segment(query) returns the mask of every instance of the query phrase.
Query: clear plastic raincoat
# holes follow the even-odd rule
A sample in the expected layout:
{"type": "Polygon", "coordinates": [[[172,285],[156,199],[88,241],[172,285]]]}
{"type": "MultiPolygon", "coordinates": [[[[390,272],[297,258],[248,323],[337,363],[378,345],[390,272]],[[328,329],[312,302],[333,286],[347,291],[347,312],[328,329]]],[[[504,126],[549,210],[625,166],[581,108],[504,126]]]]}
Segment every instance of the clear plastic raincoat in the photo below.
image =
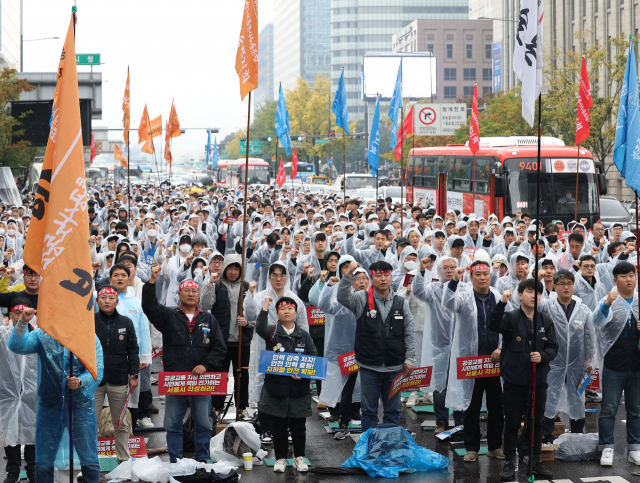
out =
{"type": "Polygon", "coordinates": [[[630,304],[623,298],[619,296],[612,302],[607,318],[603,314],[600,307],[602,300],[599,302],[598,306],[593,312],[593,322],[597,332],[598,347],[601,357],[604,357],[623,331],[624,327],[628,320],[630,312],[633,310],[634,315],[638,320],[638,297],[637,292],[634,292],[633,302],[630,304]]]}

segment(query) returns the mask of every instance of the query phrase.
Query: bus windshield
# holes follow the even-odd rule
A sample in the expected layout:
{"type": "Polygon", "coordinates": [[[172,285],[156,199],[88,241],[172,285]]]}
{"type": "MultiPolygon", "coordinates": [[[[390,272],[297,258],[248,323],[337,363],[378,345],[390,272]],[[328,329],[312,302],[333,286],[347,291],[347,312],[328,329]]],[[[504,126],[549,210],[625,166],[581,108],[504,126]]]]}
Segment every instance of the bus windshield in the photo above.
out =
{"type": "Polygon", "coordinates": [[[371,188],[375,187],[375,178],[369,174],[365,176],[348,176],[346,182],[346,189],[350,189],[371,188]]]}
{"type": "MultiPolygon", "coordinates": [[[[576,158],[542,158],[540,173],[540,215],[565,216],[575,214],[576,200],[576,158]]],[[[512,215],[519,211],[528,211],[532,213],[536,208],[537,158],[517,158],[505,160],[504,165],[508,171],[507,192],[504,203],[505,214],[512,215]]],[[[580,164],[580,172],[578,176],[578,213],[598,213],[598,191],[594,164],[592,159],[581,159],[580,164]]]]}
{"type": "MultiPolygon", "coordinates": [[[[270,184],[269,170],[269,166],[249,166],[248,181],[248,185],[255,184],[270,184]]],[[[245,166],[241,166],[240,174],[241,176],[240,182],[243,183],[244,181],[244,172],[245,166]]]]}

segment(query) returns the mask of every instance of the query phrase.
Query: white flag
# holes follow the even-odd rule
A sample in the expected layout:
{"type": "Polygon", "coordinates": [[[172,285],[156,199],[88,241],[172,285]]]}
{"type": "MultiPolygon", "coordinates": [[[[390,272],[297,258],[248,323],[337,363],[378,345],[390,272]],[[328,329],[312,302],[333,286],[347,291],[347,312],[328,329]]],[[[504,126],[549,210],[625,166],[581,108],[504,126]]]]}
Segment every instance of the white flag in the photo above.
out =
{"type": "Polygon", "coordinates": [[[544,62],[543,55],[543,26],[544,0],[521,0],[518,28],[513,60],[514,72],[522,83],[522,116],[532,128],[535,116],[535,102],[541,92],[542,84],[542,71],[544,62]]]}

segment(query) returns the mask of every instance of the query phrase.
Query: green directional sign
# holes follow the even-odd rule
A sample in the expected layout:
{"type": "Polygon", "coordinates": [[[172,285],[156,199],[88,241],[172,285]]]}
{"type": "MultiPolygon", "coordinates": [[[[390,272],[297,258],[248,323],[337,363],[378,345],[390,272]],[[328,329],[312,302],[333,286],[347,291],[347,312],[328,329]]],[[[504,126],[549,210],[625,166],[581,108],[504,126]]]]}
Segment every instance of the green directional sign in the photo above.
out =
{"type": "Polygon", "coordinates": [[[320,139],[316,139],[315,142],[316,145],[325,145],[327,144],[327,140],[322,138],[318,138],[320,139]]]}
{"type": "MultiPolygon", "coordinates": [[[[260,140],[249,140],[249,154],[253,155],[254,154],[262,154],[263,142],[260,140]]],[[[246,142],[241,140],[239,146],[240,154],[246,154],[247,147],[246,142]]]]}
{"type": "Polygon", "coordinates": [[[76,54],[76,65],[101,65],[101,54],[76,54]]]}

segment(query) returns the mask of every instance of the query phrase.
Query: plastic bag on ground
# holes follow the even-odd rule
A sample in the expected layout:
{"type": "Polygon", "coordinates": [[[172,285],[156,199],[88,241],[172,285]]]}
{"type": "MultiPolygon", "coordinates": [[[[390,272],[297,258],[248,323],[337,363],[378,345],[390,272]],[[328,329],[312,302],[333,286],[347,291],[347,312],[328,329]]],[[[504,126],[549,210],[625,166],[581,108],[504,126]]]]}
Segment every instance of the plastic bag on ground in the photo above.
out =
{"type": "Polygon", "coordinates": [[[212,470],[220,474],[225,474],[237,468],[226,462],[221,462],[213,464],[199,463],[192,459],[185,458],[179,459],[176,463],[164,462],[157,456],[150,459],[148,458],[130,459],[122,463],[115,469],[106,475],[107,481],[117,479],[130,480],[134,482],[139,481],[143,481],[151,483],[167,483],[172,476],[181,476],[194,474],[198,468],[203,468],[208,471],[212,470]]]}
{"type": "Polygon", "coordinates": [[[598,459],[600,455],[598,448],[598,433],[578,433],[576,434],[566,433],[561,435],[554,441],[555,449],[555,458],[564,461],[585,461],[598,459]]]}
{"type": "Polygon", "coordinates": [[[372,428],[362,434],[353,451],[355,453],[340,467],[359,467],[365,470],[370,477],[398,478],[400,472],[420,472],[444,469],[451,465],[451,460],[439,454],[419,446],[409,432],[401,426],[372,428]]]}
{"type": "Polygon", "coordinates": [[[244,443],[249,446],[254,454],[254,464],[259,463],[266,456],[267,452],[261,449],[261,441],[252,424],[245,422],[234,422],[229,425],[222,431],[211,439],[210,444],[210,456],[213,462],[224,462],[229,463],[237,467],[243,466],[243,460],[231,453],[225,452],[224,445],[225,435],[230,428],[233,428],[244,443]]]}

